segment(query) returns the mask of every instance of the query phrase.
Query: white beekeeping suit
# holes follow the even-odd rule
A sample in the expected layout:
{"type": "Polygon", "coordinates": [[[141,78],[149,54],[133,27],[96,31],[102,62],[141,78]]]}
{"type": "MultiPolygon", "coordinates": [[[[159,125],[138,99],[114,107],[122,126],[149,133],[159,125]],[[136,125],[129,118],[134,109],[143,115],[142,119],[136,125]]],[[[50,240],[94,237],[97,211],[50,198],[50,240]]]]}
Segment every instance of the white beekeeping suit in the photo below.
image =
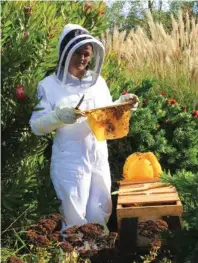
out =
{"type": "Polygon", "coordinates": [[[111,182],[109,165],[108,160],[108,153],[106,141],[97,141],[89,126],[85,117],[82,117],[68,124],[60,119],[57,110],[66,107],[70,109],[75,108],[83,94],[84,99],[80,107],[81,111],[105,106],[112,104],[112,99],[105,81],[100,75],[102,65],[104,57],[104,49],[103,45],[89,34],[87,30],[78,25],[68,24],[64,29],[60,37],[59,44],[59,62],[56,73],[45,78],[38,84],[38,96],[41,100],[37,106],[43,110],[33,112],[30,120],[30,124],[33,132],[37,135],[43,135],[52,131],[56,132],[53,143],[51,162],[51,178],[58,197],[61,201],[63,211],[66,223],[63,229],[75,225],[81,225],[89,222],[93,222],[105,225],[112,211],[111,194],[111,182]],[[93,52],[94,56],[91,62],[91,69],[87,71],[83,78],[80,80],[69,73],[68,68],[72,54],[80,47],[87,43],[91,43],[93,47],[93,52]]]}

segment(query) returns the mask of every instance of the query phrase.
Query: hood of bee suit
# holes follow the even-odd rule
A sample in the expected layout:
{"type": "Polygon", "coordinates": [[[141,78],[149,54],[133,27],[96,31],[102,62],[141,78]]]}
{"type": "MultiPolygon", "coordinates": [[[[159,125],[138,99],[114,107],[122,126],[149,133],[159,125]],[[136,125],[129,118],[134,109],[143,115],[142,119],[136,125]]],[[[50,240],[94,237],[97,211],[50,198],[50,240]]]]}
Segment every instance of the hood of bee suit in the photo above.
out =
{"type": "Polygon", "coordinates": [[[104,59],[104,48],[103,44],[92,36],[90,34],[86,29],[79,25],[73,24],[69,24],[64,27],[59,39],[58,52],[59,60],[57,69],[56,74],[62,85],[68,85],[69,80],[68,75],[68,70],[71,58],[73,54],[77,49],[86,44],[92,44],[93,50],[93,54],[92,58],[90,62],[89,75],[89,87],[95,84],[101,71],[102,66],[104,59]]]}

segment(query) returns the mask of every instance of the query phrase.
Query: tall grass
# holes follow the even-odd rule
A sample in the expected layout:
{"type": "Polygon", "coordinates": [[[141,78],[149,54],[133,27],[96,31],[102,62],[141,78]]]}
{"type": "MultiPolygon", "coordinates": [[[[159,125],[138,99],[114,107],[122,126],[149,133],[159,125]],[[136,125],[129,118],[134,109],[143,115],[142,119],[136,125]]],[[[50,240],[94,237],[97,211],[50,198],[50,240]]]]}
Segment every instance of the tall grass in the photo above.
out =
{"type": "Polygon", "coordinates": [[[193,102],[194,105],[197,104],[198,90],[198,24],[194,17],[189,18],[188,13],[184,14],[180,11],[177,18],[171,15],[172,25],[172,30],[168,33],[163,25],[154,21],[151,13],[147,12],[147,30],[139,26],[136,30],[132,30],[127,36],[125,32],[119,32],[117,28],[114,29],[113,35],[110,35],[108,30],[102,37],[106,47],[106,51],[107,55],[112,52],[116,53],[121,61],[127,61],[127,66],[126,71],[134,80],[135,84],[139,84],[144,78],[156,78],[156,84],[154,88],[154,92],[167,92],[169,95],[174,96],[182,102],[193,102]]]}

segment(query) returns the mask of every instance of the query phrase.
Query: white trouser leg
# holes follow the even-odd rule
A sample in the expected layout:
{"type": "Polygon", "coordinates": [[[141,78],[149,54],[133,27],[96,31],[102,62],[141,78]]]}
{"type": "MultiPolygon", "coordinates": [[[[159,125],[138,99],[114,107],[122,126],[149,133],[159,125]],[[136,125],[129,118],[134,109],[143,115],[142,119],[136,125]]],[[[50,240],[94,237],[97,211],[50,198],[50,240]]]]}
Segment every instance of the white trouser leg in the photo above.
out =
{"type": "Polygon", "coordinates": [[[88,222],[91,222],[98,223],[105,226],[108,221],[109,217],[110,216],[112,211],[111,190],[111,184],[110,171],[108,162],[104,162],[100,167],[98,167],[93,171],[92,176],[90,194],[87,206],[86,218],[88,222]]]}
{"type": "MultiPolygon", "coordinates": [[[[67,167],[64,167],[64,173],[60,174],[62,168],[55,171],[51,171],[52,175],[52,180],[58,197],[61,201],[63,211],[65,220],[67,225],[65,225],[65,229],[72,226],[77,225],[81,225],[87,223],[87,219],[85,218],[86,214],[86,210],[87,202],[89,195],[91,176],[90,174],[79,174],[79,170],[68,170],[67,167]]],[[[64,231],[64,225],[61,230],[64,231]]]]}

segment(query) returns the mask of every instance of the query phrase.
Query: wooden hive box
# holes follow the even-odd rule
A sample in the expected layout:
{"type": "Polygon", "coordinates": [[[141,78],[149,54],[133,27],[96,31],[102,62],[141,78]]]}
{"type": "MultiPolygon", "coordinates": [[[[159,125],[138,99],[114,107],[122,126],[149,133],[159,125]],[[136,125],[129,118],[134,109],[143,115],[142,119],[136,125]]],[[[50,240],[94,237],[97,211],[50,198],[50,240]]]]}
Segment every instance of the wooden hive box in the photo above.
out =
{"type": "MultiPolygon", "coordinates": [[[[120,186],[118,194],[117,209],[117,218],[118,230],[121,231],[121,224],[123,219],[130,218],[136,219],[136,229],[137,227],[137,223],[142,220],[151,219],[151,220],[163,218],[171,216],[173,218],[177,218],[180,222],[180,217],[183,212],[183,207],[175,187],[169,184],[158,182],[146,182],[138,183],[124,182],[120,182],[120,186]]],[[[128,230],[126,228],[122,235],[126,236],[128,230]]],[[[137,235],[137,231],[133,230],[133,236],[137,235]]]]}

